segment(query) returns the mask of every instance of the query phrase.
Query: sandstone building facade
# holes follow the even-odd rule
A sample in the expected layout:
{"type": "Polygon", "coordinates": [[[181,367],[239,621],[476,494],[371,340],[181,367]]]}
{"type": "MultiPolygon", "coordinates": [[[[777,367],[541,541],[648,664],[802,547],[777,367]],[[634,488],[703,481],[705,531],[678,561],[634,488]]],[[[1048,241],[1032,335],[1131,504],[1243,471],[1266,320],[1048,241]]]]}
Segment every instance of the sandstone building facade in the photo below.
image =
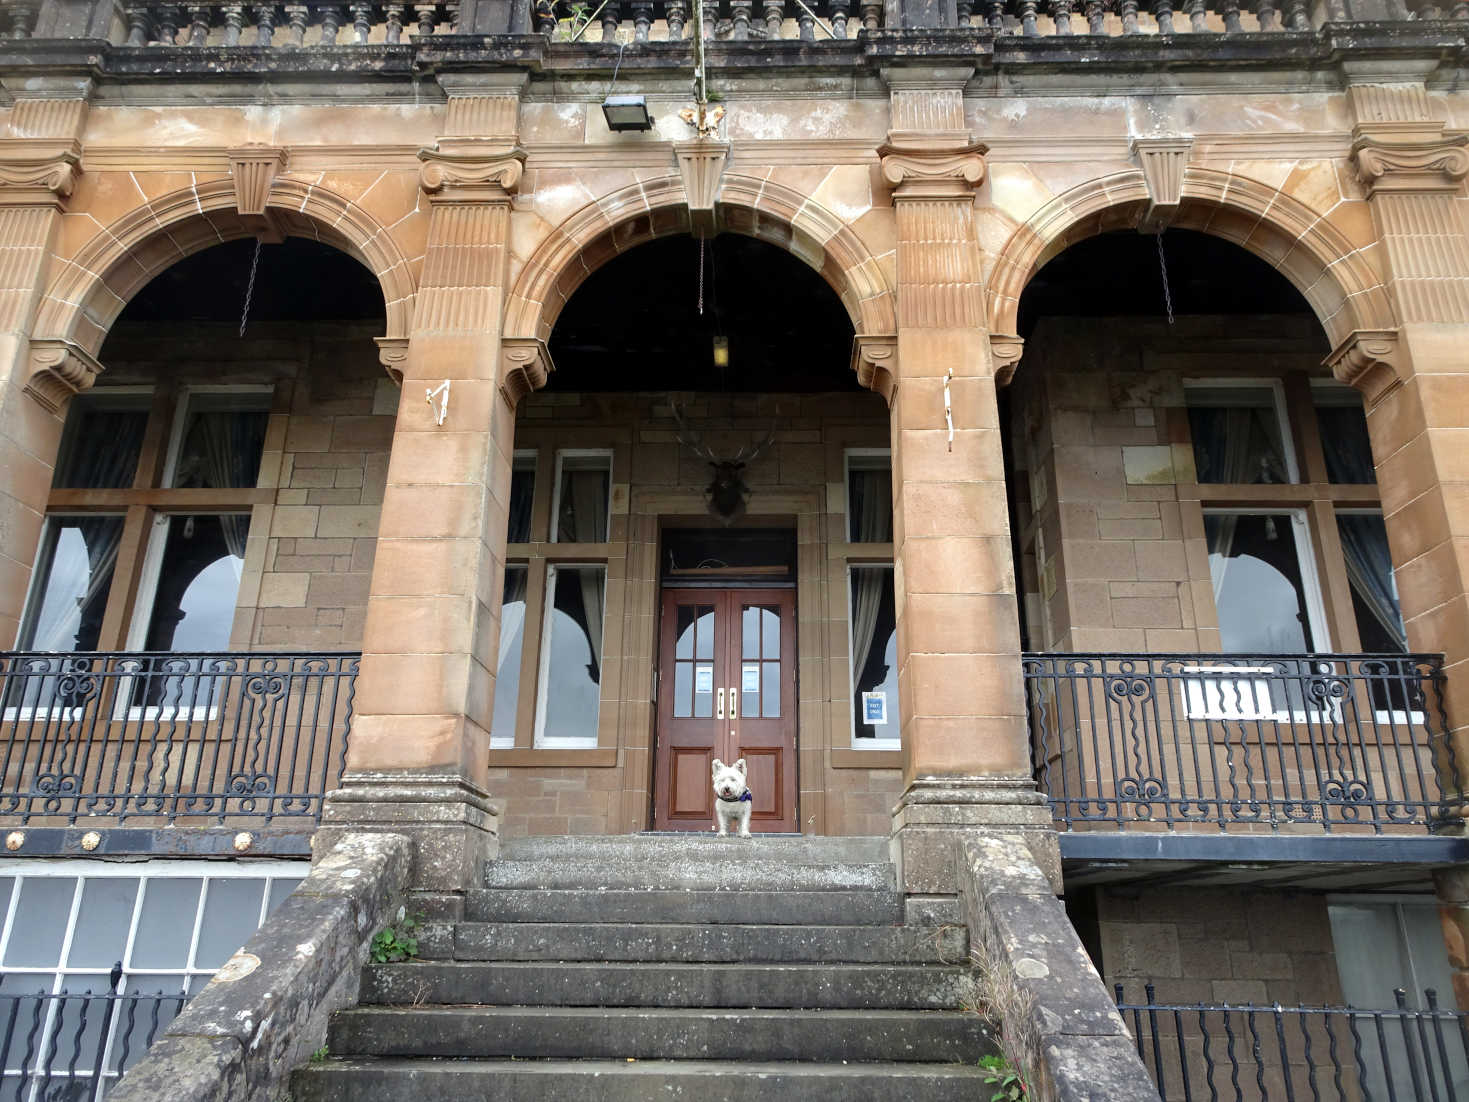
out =
{"type": "Polygon", "coordinates": [[[1469,767],[1469,199],[1469,98],[1461,88],[1469,9],[1361,0],[1320,4],[946,3],[705,4],[707,98],[699,100],[689,5],[611,0],[593,12],[491,0],[415,5],[184,5],[4,0],[0,74],[0,636],[4,636],[5,967],[60,992],[122,965],[122,984],[194,991],[305,874],[311,835],[391,828],[418,840],[413,889],[449,917],[500,839],[710,829],[709,760],[747,761],[757,832],[887,837],[909,907],[946,915],[959,886],[954,843],[987,833],[1022,839],[1050,877],[1103,980],[1132,1004],[1391,1005],[1395,987],[1469,1010],[1462,769],[1469,767]],[[649,128],[611,131],[601,105],[610,92],[644,96],[649,128]],[[20,937],[27,923],[55,923],[56,941],[20,937]]]}

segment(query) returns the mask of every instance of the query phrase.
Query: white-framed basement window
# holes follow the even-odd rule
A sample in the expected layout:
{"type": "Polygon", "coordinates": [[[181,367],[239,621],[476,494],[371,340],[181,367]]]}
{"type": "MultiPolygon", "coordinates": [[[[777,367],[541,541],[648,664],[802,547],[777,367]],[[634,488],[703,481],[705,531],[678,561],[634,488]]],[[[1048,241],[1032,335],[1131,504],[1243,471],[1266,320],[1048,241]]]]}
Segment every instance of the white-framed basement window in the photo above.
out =
{"type": "Polygon", "coordinates": [[[18,1027],[0,1035],[9,1044],[0,1056],[0,1096],[25,1102],[72,1096],[59,1090],[58,1075],[89,1081],[74,1097],[96,1098],[92,1086],[100,1052],[104,1079],[114,1081],[166,1027],[181,1007],[252,934],[307,874],[306,862],[274,860],[231,862],[159,860],[140,863],[17,859],[0,861],[0,1031],[14,1010],[18,1027]],[[123,965],[119,993],[171,996],[138,1004],[130,1015],[127,1001],[117,1002],[110,1019],[95,1002],[82,1023],[82,998],[36,1000],[25,996],[106,992],[114,965],[123,965]]]}

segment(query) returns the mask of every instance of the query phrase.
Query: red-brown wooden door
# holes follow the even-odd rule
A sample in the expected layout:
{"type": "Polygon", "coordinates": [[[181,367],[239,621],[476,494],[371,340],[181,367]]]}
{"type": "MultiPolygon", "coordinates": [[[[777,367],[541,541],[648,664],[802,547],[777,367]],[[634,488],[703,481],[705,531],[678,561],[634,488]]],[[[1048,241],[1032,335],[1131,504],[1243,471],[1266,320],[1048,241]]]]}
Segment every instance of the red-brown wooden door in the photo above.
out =
{"type": "Polygon", "coordinates": [[[752,797],[751,831],[796,832],[796,684],[793,590],[785,589],[664,589],[661,608],[654,809],[655,830],[708,830],[714,821],[711,761],[745,758],[752,797]]]}

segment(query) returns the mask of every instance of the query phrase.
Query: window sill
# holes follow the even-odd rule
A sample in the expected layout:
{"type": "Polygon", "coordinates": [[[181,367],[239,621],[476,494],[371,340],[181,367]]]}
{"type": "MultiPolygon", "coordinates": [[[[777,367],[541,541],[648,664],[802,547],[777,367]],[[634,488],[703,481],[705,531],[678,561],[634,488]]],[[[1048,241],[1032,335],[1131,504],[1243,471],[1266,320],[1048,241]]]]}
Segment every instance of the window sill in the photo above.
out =
{"type": "Polygon", "coordinates": [[[833,768],[901,768],[901,749],[859,749],[844,747],[832,748],[830,763],[833,768]]]}
{"type": "Polygon", "coordinates": [[[617,751],[615,747],[579,748],[524,748],[492,749],[488,752],[488,767],[525,767],[529,766],[605,768],[617,766],[617,751]]]}

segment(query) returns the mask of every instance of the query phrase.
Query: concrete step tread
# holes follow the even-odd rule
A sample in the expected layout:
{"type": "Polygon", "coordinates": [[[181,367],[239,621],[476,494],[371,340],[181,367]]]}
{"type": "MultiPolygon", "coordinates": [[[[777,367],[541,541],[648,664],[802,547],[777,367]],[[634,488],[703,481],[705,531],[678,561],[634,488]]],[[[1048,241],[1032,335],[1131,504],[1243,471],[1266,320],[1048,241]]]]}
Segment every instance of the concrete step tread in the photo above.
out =
{"type": "Polygon", "coordinates": [[[822,1010],[630,1008],[610,1012],[602,1008],[476,1007],[361,1007],[333,1015],[328,1036],[330,1051],[339,1055],[549,1059],[604,1059],[844,1060],[850,1062],[950,1062],[978,1058],[994,1049],[991,1029],[976,1013],[950,1010],[822,1010]]]}
{"type": "Polygon", "coordinates": [[[501,860],[523,860],[547,858],[570,859],[621,854],[695,856],[717,854],[724,859],[738,859],[747,855],[763,860],[814,863],[845,862],[887,862],[890,858],[890,840],[884,836],[756,835],[745,840],[734,836],[720,838],[712,832],[683,832],[673,833],[521,837],[501,840],[501,860]]]}
{"type": "Polygon", "coordinates": [[[677,961],[719,963],[919,963],[964,964],[968,959],[968,933],[959,926],[845,926],[832,924],[776,925],[757,923],[624,923],[464,922],[456,925],[432,924],[419,933],[420,951],[426,957],[467,961],[677,961]]]}
{"type": "Polygon", "coordinates": [[[743,891],[797,891],[812,892],[863,889],[893,889],[895,880],[895,868],[888,862],[778,862],[752,851],[735,858],[715,853],[642,855],[633,853],[559,856],[519,860],[500,860],[488,863],[482,885],[489,888],[662,890],[743,891]]]}
{"type": "Polygon", "coordinates": [[[423,1005],[427,1004],[576,1006],[803,1007],[922,1009],[957,1008],[974,1002],[974,974],[968,967],[933,964],[762,964],[594,962],[477,962],[439,961],[367,966],[362,975],[361,1004],[423,1005]]]}
{"type": "Polygon", "coordinates": [[[520,889],[516,888],[474,889],[467,894],[465,918],[472,921],[613,922],[809,925],[822,924],[884,926],[900,924],[903,912],[902,897],[895,891],[871,888],[823,891],[712,889],[706,887],[659,890],[616,888],[520,889]]]}
{"type": "Polygon", "coordinates": [[[986,1096],[983,1070],[971,1063],[835,1063],[768,1061],[659,1060],[362,1059],[333,1058],[295,1071],[291,1092],[298,1102],[386,1102],[410,1096],[418,1102],[459,1102],[468,1097],[480,1102],[517,1102],[529,1098],[553,1098],[561,1102],[644,1102],[651,1098],[695,1102],[767,1102],[774,1098],[791,1098],[809,1102],[890,1102],[898,1097],[908,1102],[970,1102],[986,1096]]]}

